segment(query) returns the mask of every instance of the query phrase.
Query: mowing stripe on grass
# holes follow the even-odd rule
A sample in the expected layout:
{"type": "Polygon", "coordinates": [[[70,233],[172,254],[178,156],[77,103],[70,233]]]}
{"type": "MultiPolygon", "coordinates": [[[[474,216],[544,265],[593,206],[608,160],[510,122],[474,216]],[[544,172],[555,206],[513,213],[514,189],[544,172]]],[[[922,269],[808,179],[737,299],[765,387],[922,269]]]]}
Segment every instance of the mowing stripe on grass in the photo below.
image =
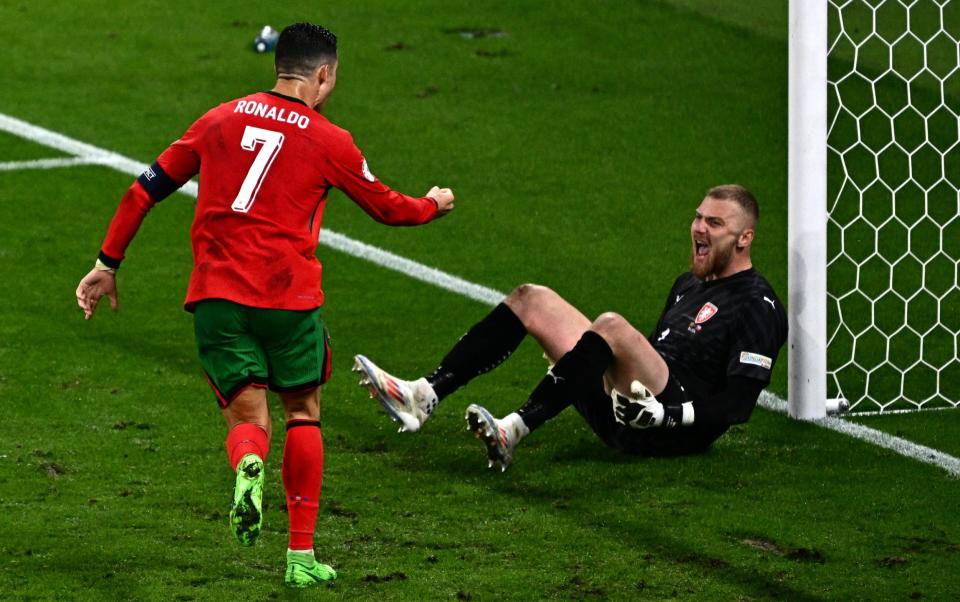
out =
{"type": "MultiPolygon", "coordinates": [[[[503,293],[468,281],[329,230],[323,230],[320,242],[324,245],[485,304],[494,305],[504,298],[503,293]]],[[[92,164],[105,165],[132,176],[138,176],[148,165],[109,151],[93,146],[0,113],[0,130],[76,156],[92,164]]],[[[921,462],[938,466],[953,476],[960,477],[960,460],[944,453],[862,425],[830,417],[811,422],[818,425],[877,445],[921,462]]],[[[786,401],[765,390],[761,395],[758,405],[769,410],[786,413],[786,401]]],[[[195,198],[199,187],[191,180],[179,190],[195,198]]]]}

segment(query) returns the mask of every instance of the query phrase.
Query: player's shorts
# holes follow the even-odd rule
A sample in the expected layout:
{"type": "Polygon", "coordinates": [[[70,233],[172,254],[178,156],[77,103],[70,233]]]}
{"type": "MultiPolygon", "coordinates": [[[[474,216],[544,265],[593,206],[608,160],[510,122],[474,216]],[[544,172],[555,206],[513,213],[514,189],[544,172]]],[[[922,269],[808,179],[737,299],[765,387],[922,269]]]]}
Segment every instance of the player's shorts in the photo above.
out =
{"type": "Polygon", "coordinates": [[[574,406],[598,437],[609,447],[633,454],[659,457],[695,454],[704,452],[728,428],[696,423],[688,427],[636,429],[618,422],[614,416],[611,396],[599,383],[596,392],[587,399],[575,402],[574,406]]]}
{"type": "Polygon", "coordinates": [[[330,374],[330,354],[329,336],[321,316],[321,308],[301,311],[253,308],[224,300],[215,299],[197,302],[194,313],[194,326],[200,361],[221,408],[226,407],[246,386],[267,387],[276,392],[291,392],[308,389],[326,383],[330,374]]]}

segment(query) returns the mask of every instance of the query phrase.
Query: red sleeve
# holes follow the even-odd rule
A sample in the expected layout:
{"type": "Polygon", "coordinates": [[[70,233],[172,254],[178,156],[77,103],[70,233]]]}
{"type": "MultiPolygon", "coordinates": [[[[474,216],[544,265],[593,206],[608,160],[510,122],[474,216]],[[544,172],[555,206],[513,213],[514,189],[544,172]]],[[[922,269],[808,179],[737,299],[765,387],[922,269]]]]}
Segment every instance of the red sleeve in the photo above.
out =
{"type": "Polygon", "coordinates": [[[200,124],[202,120],[198,120],[182,137],[170,145],[149,168],[144,171],[130,187],[123,197],[109,225],[105,239],[101,248],[100,259],[110,267],[117,268],[125,255],[126,250],[149,211],[158,203],[178,189],[199,171],[200,162],[197,145],[201,130],[200,124]]]}
{"type": "Polygon", "coordinates": [[[125,250],[133,238],[147,214],[155,203],[136,180],[123,197],[109,225],[105,239],[101,247],[100,259],[108,266],[116,268],[125,256],[125,250]]]}
{"type": "Polygon", "coordinates": [[[345,133],[342,142],[330,158],[331,173],[327,175],[331,184],[341,190],[375,220],[382,223],[392,225],[418,225],[427,223],[437,216],[437,206],[433,199],[426,197],[411,197],[390,189],[371,173],[363,156],[349,135],[345,133]]]}

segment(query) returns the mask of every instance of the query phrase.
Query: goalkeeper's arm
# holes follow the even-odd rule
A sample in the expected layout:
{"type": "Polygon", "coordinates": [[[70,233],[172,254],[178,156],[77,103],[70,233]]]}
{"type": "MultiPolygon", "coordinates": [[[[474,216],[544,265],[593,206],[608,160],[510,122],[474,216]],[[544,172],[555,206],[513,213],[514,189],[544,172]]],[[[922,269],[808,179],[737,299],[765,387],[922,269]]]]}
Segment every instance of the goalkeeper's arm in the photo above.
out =
{"type": "Polygon", "coordinates": [[[693,405],[697,421],[720,425],[733,425],[747,422],[765,385],[763,381],[749,377],[733,375],[728,377],[726,388],[702,401],[694,400],[693,405]]]}
{"type": "Polygon", "coordinates": [[[765,383],[761,381],[743,376],[729,376],[726,389],[705,399],[694,400],[681,403],[661,403],[637,382],[633,384],[630,397],[625,397],[614,390],[612,394],[614,416],[620,422],[634,428],[649,428],[654,427],[669,428],[690,426],[695,423],[727,426],[747,422],[765,383]]]}

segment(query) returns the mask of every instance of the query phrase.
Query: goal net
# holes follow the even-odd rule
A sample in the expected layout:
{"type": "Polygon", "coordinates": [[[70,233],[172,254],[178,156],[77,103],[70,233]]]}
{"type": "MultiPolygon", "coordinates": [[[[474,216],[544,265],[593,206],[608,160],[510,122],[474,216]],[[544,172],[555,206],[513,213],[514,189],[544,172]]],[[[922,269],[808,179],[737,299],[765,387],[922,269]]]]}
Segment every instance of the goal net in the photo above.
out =
{"type": "Polygon", "coordinates": [[[960,358],[957,339],[960,332],[960,193],[960,0],[827,0],[826,122],[826,398],[846,400],[853,412],[887,412],[960,406],[960,358]]]}
{"type": "Polygon", "coordinates": [[[960,361],[957,344],[960,327],[960,290],[957,279],[960,256],[960,215],[957,208],[960,168],[958,40],[960,36],[960,3],[947,0],[830,0],[828,5],[827,120],[827,329],[827,397],[847,399],[853,411],[882,411],[960,406],[960,361]]]}

